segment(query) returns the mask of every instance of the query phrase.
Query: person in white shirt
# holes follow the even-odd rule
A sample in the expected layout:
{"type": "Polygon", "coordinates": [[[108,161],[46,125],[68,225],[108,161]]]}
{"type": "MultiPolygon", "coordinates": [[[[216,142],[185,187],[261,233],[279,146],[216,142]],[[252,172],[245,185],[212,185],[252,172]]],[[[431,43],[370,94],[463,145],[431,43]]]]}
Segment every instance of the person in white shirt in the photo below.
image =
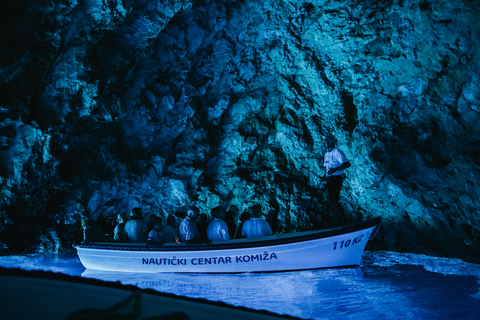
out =
{"type": "Polygon", "coordinates": [[[184,242],[191,241],[195,242],[200,240],[200,237],[196,223],[195,223],[199,215],[199,211],[197,207],[194,206],[186,208],[186,216],[180,224],[179,229],[179,238],[180,242],[184,242]]]}
{"type": "Polygon", "coordinates": [[[146,243],[148,234],[148,224],[143,218],[141,208],[136,207],[132,209],[131,214],[131,220],[127,221],[124,228],[130,242],[135,243],[146,243]]]}
{"type": "Polygon", "coordinates": [[[334,213],[341,214],[340,210],[339,197],[342,185],[343,185],[343,173],[345,169],[349,168],[351,164],[346,157],[343,151],[342,151],[336,147],[337,143],[336,139],[332,137],[327,137],[325,141],[326,152],[324,156],[324,166],[326,170],[326,185],[332,212],[334,213]]]}
{"type": "Polygon", "coordinates": [[[223,220],[225,216],[225,211],[224,213],[223,208],[219,206],[214,208],[211,213],[214,218],[208,225],[207,230],[207,239],[212,241],[219,240],[230,240],[230,237],[228,227],[225,221],[223,220]]]}
{"type": "Polygon", "coordinates": [[[262,219],[262,211],[260,205],[255,205],[250,208],[250,213],[252,217],[244,222],[241,232],[241,236],[248,238],[257,237],[268,236],[273,234],[271,228],[269,224],[266,220],[262,219]]]}

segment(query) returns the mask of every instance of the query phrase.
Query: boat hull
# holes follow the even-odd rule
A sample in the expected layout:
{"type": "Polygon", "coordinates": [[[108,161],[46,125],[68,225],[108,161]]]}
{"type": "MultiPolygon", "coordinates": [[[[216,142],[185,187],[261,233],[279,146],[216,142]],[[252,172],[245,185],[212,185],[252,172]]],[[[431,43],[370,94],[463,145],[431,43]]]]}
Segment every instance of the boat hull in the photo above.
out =
{"type": "Polygon", "coordinates": [[[155,273],[162,272],[197,273],[230,273],[286,271],[338,267],[359,265],[368,240],[378,223],[372,222],[365,224],[341,229],[312,233],[299,233],[295,236],[286,237],[278,236],[267,237],[254,241],[238,241],[222,242],[200,245],[179,244],[154,247],[146,246],[92,245],[76,245],[77,253],[83,265],[88,269],[112,271],[155,273]]]}

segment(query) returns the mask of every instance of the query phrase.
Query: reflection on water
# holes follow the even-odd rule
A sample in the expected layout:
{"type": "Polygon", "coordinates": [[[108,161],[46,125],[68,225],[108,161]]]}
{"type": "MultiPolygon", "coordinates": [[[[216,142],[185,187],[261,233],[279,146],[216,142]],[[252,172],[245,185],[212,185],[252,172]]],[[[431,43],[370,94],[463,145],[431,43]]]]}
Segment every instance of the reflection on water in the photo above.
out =
{"type": "Polygon", "coordinates": [[[29,270],[46,270],[108,281],[119,281],[123,283],[174,294],[225,302],[234,305],[266,310],[282,314],[288,314],[304,318],[331,319],[478,319],[480,307],[480,266],[453,259],[445,259],[388,252],[366,253],[361,267],[345,269],[332,269],[278,273],[238,274],[150,274],[109,272],[90,270],[85,270],[75,255],[70,253],[59,255],[39,255],[0,257],[0,265],[8,267],[18,267],[29,270]]]}
{"type": "Polygon", "coordinates": [[[352,283],[360,281],[363,277],[362,272],[358,267],[354,269],[339,269],[281,273],[235,274],[228,275],[216,274],[155,274],[111,273],[102,271],[86,270],[81,276],[112,281],[121,279],[121,283],[135,285],[141,288],[149,288],[164,292],[196,298],[203,298],[215,301],[221,301],[238,306],[244,306],[259,310],[264,309],[282,314],[287,314],[305,317],[313,317],[312,310],[322,309],[324,306],[317,304],[323,294],[330,299],[332,294],[342,294],[343,289],[350,287],[352,283]]]}
{"type": "Polygon", "coordinates": [[[57,254],[34,254],[24,255],[0,256],[0,266],[8,268],[20,268],[26,270],[39,270],[55,272],[75,276],[80,276],[85,270],[74,250],[57,254]]]}

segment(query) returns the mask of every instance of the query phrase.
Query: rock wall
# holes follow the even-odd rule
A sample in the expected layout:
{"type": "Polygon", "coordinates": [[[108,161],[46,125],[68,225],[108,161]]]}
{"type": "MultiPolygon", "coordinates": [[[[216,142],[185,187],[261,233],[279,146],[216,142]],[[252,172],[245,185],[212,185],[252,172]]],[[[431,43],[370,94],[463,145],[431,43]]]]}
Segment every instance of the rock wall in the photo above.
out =
{"type": "Polygon", "coordinates": [[[27,0],[1,3],[0,114],[1,163],[0,242],[9,252],[30,251],[57,251],[68,247],[77,237],[82,215],[102,222],[106,232],[111,232],[114,215],[140,205],[145,215],[166,215],[177,212],[181,206],[192,203],[208,214],[216,205],[235,206],[241,211],[260,203],[265,213],[273,209],[278,217],[280,233],[339,225],[339,221],[329,210],[323,175],[324,136],[335,136],[353,166],[348,169],[340,200],[350,222],[382,216],[383,228],[368,248],[442,255],[480,263],[479,181],[480,109],[480,1],[469,1],[241,1],[91,0],[47,1],[27,0]]]}

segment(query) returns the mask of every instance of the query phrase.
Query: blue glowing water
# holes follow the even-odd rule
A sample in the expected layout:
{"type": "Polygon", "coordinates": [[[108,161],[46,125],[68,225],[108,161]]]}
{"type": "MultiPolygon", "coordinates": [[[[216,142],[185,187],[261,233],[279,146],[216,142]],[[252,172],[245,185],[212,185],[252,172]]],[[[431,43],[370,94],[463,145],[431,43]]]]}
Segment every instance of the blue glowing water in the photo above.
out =
{"type": "Polygon", "coordinates": [[[326,319],[480,319],[480,265],[466,263],[461,260],[438,258],[412,254],[402,254],[390,252],[366,252],[361,266],[357,268],[333,269],[278,273],[256,274],[214,275],[204,274],[142,274],[105,272],[85,270],[75,254],[70,252],[56,255],[35,254],[0,257],[0,266],[30,270],[43,270],[110,281],[115,281],[179,295],[225,302],[233,305],[266,310],[281,314],[287,314],[303,318],[326,319]]]}

